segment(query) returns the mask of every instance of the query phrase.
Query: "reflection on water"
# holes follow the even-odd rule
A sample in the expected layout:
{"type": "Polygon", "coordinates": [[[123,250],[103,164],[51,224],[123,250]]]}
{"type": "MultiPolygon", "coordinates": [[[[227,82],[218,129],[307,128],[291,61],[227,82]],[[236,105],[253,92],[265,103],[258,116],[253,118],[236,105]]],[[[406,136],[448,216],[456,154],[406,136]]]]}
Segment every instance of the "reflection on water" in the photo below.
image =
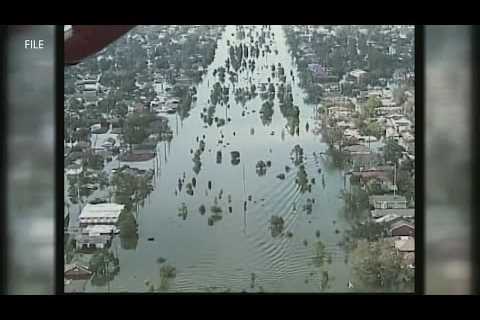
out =
{"type": "MultiPolygon", "coordinates": [[[[263,34],[260,27],[245,28],[237,34],[236,26],[228,26],[219,41],[214,60],[202,81],[196,88],[196,97],[187,116],[178,118],[176,114],[167,115],[170,124],[179,123],[171,142],[157,144],[157,160],[127,163],[138,168],[154,170],[154,188],[136,217],[139,236],[132,251],[115,240],[112,246],[121,267],[108,286],[88,283],[86,291],[122,291],[141,292],[150,290],[228,292],[274,292],[346,291],[351,269],[339,244],[348,223],[340,213],[344,201],[339,196],[344,186],[344,176],[337,166],[330,166],[324,154],[328,148],[320,136],[312,132],[317,125],[314,115],[315,106],[304,103],[305,94],[294,79],[297,72],[295,62],[288,50],[282,26],[274,26],[263,34]],[[225,64],[230,64],[236,72],[226,73],[225,64]],[[250,32],[259,49],[251,45],[250,32]]],[[[116,159],[106,165],[107,170],[121,166],[116,159]]],[[[97,135],[97,139],[106,139],[111,133],[97,135]]]]}

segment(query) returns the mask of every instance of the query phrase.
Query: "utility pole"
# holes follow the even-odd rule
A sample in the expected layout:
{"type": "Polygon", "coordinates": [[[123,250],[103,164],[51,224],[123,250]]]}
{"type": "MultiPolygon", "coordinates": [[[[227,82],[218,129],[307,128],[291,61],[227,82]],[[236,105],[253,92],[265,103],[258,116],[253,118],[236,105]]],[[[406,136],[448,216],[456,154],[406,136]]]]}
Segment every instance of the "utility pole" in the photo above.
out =
{"type": "Polygon", "coordinates": [[[396,184],[396,163],[394,163],[394,198],[396,194],[397,185],[396,184]]]}

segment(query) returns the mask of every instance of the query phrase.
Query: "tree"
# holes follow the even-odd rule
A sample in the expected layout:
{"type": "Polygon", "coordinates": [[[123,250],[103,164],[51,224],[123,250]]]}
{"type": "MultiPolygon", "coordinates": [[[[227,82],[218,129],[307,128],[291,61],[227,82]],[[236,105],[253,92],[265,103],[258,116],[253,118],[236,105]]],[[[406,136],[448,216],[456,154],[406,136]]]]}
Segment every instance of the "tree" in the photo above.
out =
{"type": "Polygon", "coordinates": [[[344,200],[344,209],[348,216],[352,218],[359,218],[364,211],[368,209],[369,204],[368,195],[364,190],[356,186],[352,186],[352,190],[349,192],[342,190],[340,197],[344,200]]]}
{"type": "Polygon", "coordinates": [[[362,290],[385,291],[412,291],[414,286],[414,271],[408,268],[402,258],[395,249],[390,241],[382,240],[371,242],[364,240],[359,240],[357,246],[352,252],[352,266],[354,279],[354,283],[362,290]]]}
{"type": "Polygon", "coordinates": [[[363,126],[363,127],[360,131],[362,135],[371,136],[373,136],[377,138],[378,140],[384,134],[384,130],[382,126],[377,122],[370,121],[366,126],[363,126]]]}
{"type": "Polygon", "coordinates": [[[398,189],[399,193],[405,196],[408,200],[415,199],[415,182],[414,175],[410,175],[409,171],[403,170],[399,170],[397,174],[396,184],[397,184],[398,189]]]}
{"type": "Polygon", "coordinates": [[[133,114],[128,117],[125,123],[123,134],[123,138],[125,142],[129,145],[131,150],[133,144],[139,144],[143,142],[148,136],[147,125],[148,127],[149,121],[144,116],[137,114],[133,114]]]}
{"type": "Polygon", "coordinates": [[[131,209],[135,206],[137,207],[139,203],[143,201],[153,190],[152,180],[154,175],[150,173],[140,173],[124,172],[124,169],[133,169],[126,166],[114,173],[111,180],[111,184],[115,189],[115,202],[126,205],[127,209],[131,209]]]}
{"type": "Polygon", "coordinates": [[[353,240],[361,240],[376,241],[384,236],[385,234],[386,227],[384,223],[379,223],[369,219],[369,220],[362,222],[357,222],[353,224],[351,229],[346,231],[346,234],[353,240]]]}
{"type": "Polygon", "coordinates": [[[107,284],[107,282],[111,281],[120,270],[119,261],[113,254],[113,253],[105,249],[103,249],[96,252],[90,260],[89,263],[89,269],[93,271],[94,275],[91,281],[92,285],[97,286],[103,286],[107,284]]]}
{"type": "Polygon", "coordinates": [[[362,114],[364,118],[370,118],[374,116],[376,108],[382,107],[382,103],[380,99],[377,97],[373,96],[369,98],[366,104],[363,109],[363,114],[362,114]]]}
{"type": "Polygon", "coordinates": [[[136,248],[138,242],[137,225],[135,218],[130,211],[125,210],[120,214],[119,219],[120,238],[121,242],[122,249],[128,250],[136,248]]]}
{"type": "Polygon", "coordinates": [[[341,128],[334,126],[334,127],[327,129],[327,132],[325,138],[328,145],[333,146],[337,145],[341,147],[344,136],[344,132],[341,128]]]}
{"type": "Polygon", "coordinates": [[[393,138],[388,138],[385,143],[384,150],[384,157],[386,162],[390,162],[398,164],[398,160],[402,157],[402,153],[404,152],[404,148],[398,144],[398,142],[393,138]]]}
{"type": "MultiPolygon", "coordinates": [[[[123,102],[119,102],[114,105],[112,112],[115,116],[121,119],[124,119],[126,116],[128,112],[128,108],[126,104],[123,102]]],[[[111,100],[115,101],[114,99],[111,100]]]]}

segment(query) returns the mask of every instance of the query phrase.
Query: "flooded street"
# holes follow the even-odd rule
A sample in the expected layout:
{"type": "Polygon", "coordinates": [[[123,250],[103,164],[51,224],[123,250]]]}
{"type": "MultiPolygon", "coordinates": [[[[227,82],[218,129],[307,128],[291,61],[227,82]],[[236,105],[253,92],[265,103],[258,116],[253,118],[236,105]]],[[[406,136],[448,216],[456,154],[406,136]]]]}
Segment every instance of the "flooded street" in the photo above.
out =
{"type": "MultiPolygon", "coordinates": [[[[121,163],[144,169],[155,169],[154,190],[137,214],[139,241],[130,250],[122,249],[120,239],[113,240],[112,251],[119,257],[120,271],[107,286],[92,286],[89,282],[86,292],[143,292],[147,290],[145,281],[160,284],[159,257],[176,268],[176,276],[167,288],[169,292],[225,291],[238,292],[322,292],[321,284],[324,271],[328,272],[329,286],[323,290],[345,292],[350,278],[350,268],[343,249],[339,244],[348,225],[341,213],[343,202],[339,195],[344,186],[343,172],[327,165],[328,157],[322,153],[328,148],[315,129],[320,127],[320,121],[314,119],[315,105],[304,104],[305,92],[298,86],[296,65],[288,49],[282,26],[272,26],[264,45],[260,45],[261,51],[269,44],[270,51],[255,58],[255,69],[239,68],[237,82],[231,83],[227,71],[223,87],[229,87],[229,98],[226,104],[217,104],[213,116],[226,121],[219,127],[216,122],[209,126],[201,119],[211,105],[211,93],[218,78],[217,69],[225,66],[231,46],[251,45],[249,36],[239,40],[235,26],[228,26],[219,41],[214,60],[202,81],[197,87],[197,100],[193,102],[189,115],[182,120],[178,114],[167,114],[174,135],[171,141],[157,144],[157,157],[150,161],[121,163]],[[276,89],[271,122],[263,120],[260,111],[265,100],[259,95],[243,103],[235,100],[235,89],[256,86],[258,94],[262,83],[268,84],[270,78],[276,89]],[[300,110],[298,125],[282,115],[277,95],[281,77],[272,75],[272,65],[284,67],[285,84],[292,87],[293,102],[300,110]],[[296,183],[301,166],[295,163],[293,151],[298,144],[303,150],[303,163],[311,189],[306,191],[296,183]],[[319,239],[324,245],[329,261],[320,266],[315,264],[316,244],[319,239]],[[284,222],[282,233],[272,235],[271,216],[281,217],[284,222]],[[194,169],[194,154],[203,139],[206,146],[200,154],[201,166],[194,169]],[[240,154],[239,161],[232,161],[232,151],[240,154]],[[182,216],[178,215],[183,203],[187,206],[182,216]],[[212,207],[217,207],[215,219],[211,218],[212,207]],[[192,186],[191,192],[186,186],[189,182],[192,186]],[[203,204],[205,212],[200,209],[203,204]]],[[[256,42],[262,32],[262,26],[255,26],[251,34],[256,42]]],[[[117,159],[107,165],[107,170],[120,166],[117,159]]]]}

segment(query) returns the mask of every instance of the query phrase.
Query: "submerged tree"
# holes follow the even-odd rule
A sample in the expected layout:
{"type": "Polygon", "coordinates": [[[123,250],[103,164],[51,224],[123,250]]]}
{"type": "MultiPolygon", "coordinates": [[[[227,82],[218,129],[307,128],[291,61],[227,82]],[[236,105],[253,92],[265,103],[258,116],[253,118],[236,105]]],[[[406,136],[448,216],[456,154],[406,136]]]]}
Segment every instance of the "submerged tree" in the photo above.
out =
{"type": "Polygon", "coordinates": [[[305,167],[302,163],[298,169],[297,173],[296,182],[300,189],[300,192],[304,193],[305,192],[311,190],[311,184],[309,184],[308,174],[306,172],[305,167]]]}
{"type": "Polygon", "coordinates": [[[122,249],[128,250],[135,249],[137,246],[138,241],[137,224],[135,218],[131,212],[124,210],[120,215],[118,225],[119,224],[121,245],[122,249]]]}
{"type": "Polygon", "coordinates": [[[93,286],[105,286],[108,282],[113,280],[118,273],[120,269],[119,263],[119,259],[113,255],[114,254],[106,249],[97,250],[92,257],[89,262],[89,269],[93,272],[93,276],[91,282],[93,286]]]}
{"type": "Polygon", "coordinates": [[[353,220],[358,219],[363,217],[363,215],[368,208],[369,204],[368,195],[364,190],[359,187],[353,186],[350,192],[343,191],[342,189],[340,197],[344,200],[344,210],[347,215],[347,217],[353,220]]]}
{"type": "Polygon", "coordinates": [[[273,215],[270,220],[270,225],[271,233],[272,237],[276,237],[282,233],[284,228],[284,222],[283,218],[279,216],[273,215]]]}
{"type": "Polygon", "coordinates": [[[177,274],[176,268],[173,266],[169,264],[163,264],[160,268],[160,288],[161,290],[165,290],[169,288],[171,281],[171,280],[175,278],[177,274]]]}

